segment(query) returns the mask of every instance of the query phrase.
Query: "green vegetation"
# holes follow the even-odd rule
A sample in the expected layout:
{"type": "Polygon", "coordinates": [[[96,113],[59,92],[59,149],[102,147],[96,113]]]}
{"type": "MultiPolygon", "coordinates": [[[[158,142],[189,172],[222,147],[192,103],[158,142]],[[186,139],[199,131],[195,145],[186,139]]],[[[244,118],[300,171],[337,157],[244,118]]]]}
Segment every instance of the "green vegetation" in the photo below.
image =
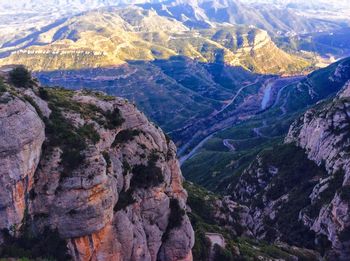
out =
{"type": "Polygon", "coordinates": [[[198,261],[207,260],[210,253],[210,242],[205,235],[206,232],[222,234],[225,239],[226,247],[227,248],[223,249],[216,247],[216,260],[248,261],[261,260],[257,257],[263,257],[268,260],[273,258],[275,259],[292,260],[291,255],[297,256],[301,260],[316,260],[316,257],[303,249],[276,246],[268,242],[251,239],[235,235],[231,229],[223,227],[214,216],[213,202],[219,199],[218,196],[196,185],[186,182],[185,187],[188,192],[188,205],[192,211],[188,214],[195,232],[196,241],[192,250],[194,261],[198,261]],[[237,249],[238,249],[241,255],[237,255],[237,249]]]}
{"type": "Polygon", "coordinates": [[[113,111],[109,111],[109,110],[103,113],[107,121],[105,125],[106,128],[110,129],[114,129],[121,126],[125,120],[123,118],[119,109],[118,108],[114,108],[113,111]]]}
{"type": "Polygon", "coordinates": [[[163,182],[164,180],[163,176],[162,171],[159,167],[157,167],[155,163],[149,161],[147,166],[146,164],[146,166],[142,164],[134,166],[132,170],[133,175],[131,181],[131,185],[129,185],[133,188],[142,188],[146,189],[152,187],[157,186],[163,182]]]}
{"type": "Polygon", "coordinates": [[[22,235],[18,238],[11,237],[9,234],[5,235],[5,244],[0,249],[0,256],[7,258],[23,258],[23,257],[37,260],[41,259],[56,260],[62,261],[69,260],[68,252],[65,241],[60,238],[58,232],[45,229],[44,232],[38,235],[34,235],[28,232],[22,235]]]}
{"type": "Polygon", "coordinates": [[[206,142],[197,154],[183,164],[182,168],[185,178],[218,193],[230,193],[227,189],[227,185],[234,182],[256,157],[262,150],[270,148],[282,141],[287,128],[281,129],[277,134],[276,124],[280,124],[287,125],[291,119],[285,119],[278,122],[271,119],[271,121],[268,120],[268,127],[262,128],[260,132],[275,135],[273,136],[260,137],[252,130],[263,125],[263,119],[256,119],[238,124],[233,127],[220,132],[206,142]],[[224,140],[229,140],[229,143],[236,149],[230,152],[229,149],[223,145],[224,140]],[[275,133],[271,133],[273,129],[275,133]]]}
{"type": "Polygon", "coordinates": [[[126,129],[121,131],[120,131],[115,138],[114,143],[113,141],[112,147],[114,147],[120,144],[123,144],[134,139],[134,137],[135,137],[141,134],[141,131],[136,129],[126,129]]]}
{"type": "Polygon", "coordinates": [[[83,94],[84,94],[96,97],[97,98],[100,100],[107,101],[114,101],[116,98],[113,96],[106,95],[105,93],[99,91],[95,91],[87,89],[84,89],[82,90],[83,94]]]}
{"type": "Polygon", "coordinates": [[[93,124],[86,124],[78,128],[77,128],[64,117],[62,113],[63,110],[70,110],[79,113],[84,117],[90,117],[95,118],[97,111],[93,110],[94,108],[88,105],[82,105],[72,100],[73,93],[74,92],[62,89],[39,89],[39,93],[46,99],[48,100],[49,106],[52,111],[49,119],[45,119],[46,129],[46,133],[48,137],[48,147],[59,147],[63,150],[62,157],[62,163],[65,169],[63,174],[67,175],[71,171],[81,165],[85,158],[83,151],[87,148],[87,141],[91,141],[94,145],[101,139],[93,124]]]}
{"type": "Polygon", "coordinates": [[[40,98],[44,100],[48,100],[49,98],[49,94],[47,90],[45,90],[47,89],[43,87],[39,87],[38,92],[40,98]]]}
{"type": "Polygon", "coordinates": [[[333,174],[327,185],[327,188],[321,192],[317,200],[311,205],[307,208],[306,209],[306,213],[312,218],[316,218],[319,214],[320,211],[323,206],[329,204],[334,197],[337,191],[341,188],[342,188],[342,184],[344,179],[344,171],[340,170],[333,174]]]}
{"type": "MultiPolygon", "coordinates": [[[[52,112],[49,119],[44,119],[46,127],[46,133],[48,137],[46,147],[50,148],[55,147],[59,147],[63,150],[62,157],[62,164],[64,167],[64,175],[69,175],[69,173],[78,167],[83,163],[85,158],[84,151],[88,146],[88,142],[95,144],[100,141],[100,134],[96,131],[94,123],[88,123],[78,127],[74,126],[63,114],[63,112],[71,112],[79,114],[84,119],[87,121],[92,120],[108,128],[115,128],[120,126],[124,120],[118,108],[116,108],[112,111],[104,111],[92,104],[85,104],[76,102],[72,99],[74,94],[72,91],[59,88],[41,88],[39,90],[39,96],[47,101],[52,112]]],[[[30,98],[26,98],[40,112],[34,102],[30,98]]],[[[107,164],[111,163],[106,159],[107,164]]]]}
{"type": "Polygon", "coordinates": [[[193,256],[193,260],[198,261],[204,260],[208,260],[210,254],[210,250],[211,244],[209,240],[205,235],[205,232],[199,228],[195,230],[195,243],[193,248],[192,249],[193,256]]]}
{"type": "MultiPolygon", "coordinates": [[[[231,194],[237,179],[255,158],[260,153],[264,150],[273,148],[276,145],[282,143],[292,122],[300,116],[310,105],[314,104],[321,99],[329,97],[335,94],[344,83],[349,79],[350,73],[350,59],[344,59],[326,68],[316,71],[300,82],[289,86],[282,91],[279,102],[273,107],[247,121],[239,123],[232,127],[219,132],[206,142],[203,145],[192,158],[186,161],[182,166],[182,170],[185,177],[189,180],[216,192],[226,194],[231,194]],[[340,64],[342,67],[342,75],[335,81],[333,81],[335,71],[340,64]],[[224,144],[224,140],[228,141],[235,149],[230,151],[224,144]],[[310,88],[317,94],[310,96],[310,88]]],[[[315,106],[323,106],[321,102],[315,106]]]]}
{"type": "Polygon", "coordinates": [[[16,87],[20,87],[27,88],[31,87],[33,83],[32,79],[31,74],[24,66],[19,66],[15,68],[9,73],[9,79],[12,84],[16,87]]]}
{"type": "Polygon", "coordinates": [[[282,196],[288,194],[288,201],[280,205],[278,211],[274,220],[265,219],[265,226],[268,228],[267,239],[273,241],[276,235],[274,231],[278,230],[282,235],[281,239],[286,242],[292,245],[301,246],[309,248],[314,248],[313,242],[315,237],[314,233],[308,230],[299,220],[299,212],[303,209],[311,204],[309,196],[319,177],[326,177],[327,173],[325,169],[317,166],[314,162],[308,159],[304,150],[289,144],[277,146],[272,150],[263,152],[260,157],[263,164],[264,173],[268,173],[269,166],[275,166],[278,170],[278,175],[263,178],[269,184],[268,189],[261,188],[261,192],[256,195],[252,203],[259,207],[258,201],[265,195],[270,200],[276,200],[282,196]]]}
{"type": "Polygon", "coordinates": [[[172,230],[176,228],[181,226],[185,213],[184,209],[182,209],[177,198],[171,198],[169,208],[170,206],[170,214],[168,220],[168,224],[165,233],[163,234],[162,241],[165,241],[168,237],[171,231],[172,230]]]}
{"type": "Polygon", "coordinates": [[[325,68],[315,71],[309,75],[308,75],[306,79],[297,84],[295,84],[288,94],[288,99],[286,105],[286,109],[289,111],[296,111],[306,107],[314,104],[318,101],[335,95],[340,89],[346,83],[350,76],[350,59],[348,58],[339,61],[325,68]],[[341,74],[342,76],[334,80],[335,76],[335,72],[340,65],[343,69],[341,74]],[[311,94],[310,93],[311,88],[317,95],[311,94]]]}
{"type": "Polygon", "coordinates": [[[50,260],[65,261],[70,259],[67,248],[65,240],[60,238],[59,234],[57,230],[51,230],[47,227],[40,233],[33,233],[33,228],[30,224],[29,220],[29,216],[26,215],[24,219],[24,223],[18,231],[11,231],[16,233],[16,236],[12,236],[8,230],[3,230],[2,233],[4,237],[4,242],[0,248],[0,256],[3,258],[26,258],[34,260],[41,260],[45,259],[50,260]]]}
{"type": "MultiPolygon", "coordinates": [[[[81,165],[85,158],[83,151],[86,149],[87,145],[84,137],[78,134],[76,128],[70,123],[64,117],[59,109],[55,107],[51,106],[52,114],[51,112],[50,119],[46,120],[46,133],[48,137],[48,145],[51,147],[61,147],[62,151],[62,163],[65,168],[65,172],[69,172],[81,165]]],[[[69,173],[64,173],[67,175],[69,173]]]]}
{"type": "Polygon", "coordinates": [[[5,83],[4,83],[2,78],[0,78],[0,96],[7,91],[7,89],[5,83]]]}
{"type": "Polygon", "coordinates": [[[132,172],[132,169],[129,163],[127,162],[129,161],[123,160],[122,167],[123,165],[123,175],[126,176],[131,170],[132,172]]]}
{"type": "Polygon", "coordinates": [[[213,260],[216,261],[233,261],[235,260],[232,253],[229,251],[223,248],[216,244],[214,247],[213,252],[214,250],[214,256],[213,260]]]}
{"type": "Polygon", "coordinates": [[[185,216],[185,212],[181,207],[178,200],[173,198],[171,199],[170,200],[170,214],[168,222],[167,230],[171,230],[180,226],[181,226],[183,219],[184,214],[185,216]]]}
{"type": "Polygon", "coordinates": [[[81,136],[86,138],[90,140],[95,144],[99,142],[100,140],[100,136],[96,130],[95,129],[93,124],[85,124],[77,130],[77,133],[81,136]]]}
{"type": "Polygon", "coordinates": [[[115,213],[116,212],[124,209],[128,206],[136,202],[134,198],[133,197],[133,191],[134,190],[130,189],[126,191],[123,190],[119,195],[119,197],[117,203],[114,208],[115,213]]]}

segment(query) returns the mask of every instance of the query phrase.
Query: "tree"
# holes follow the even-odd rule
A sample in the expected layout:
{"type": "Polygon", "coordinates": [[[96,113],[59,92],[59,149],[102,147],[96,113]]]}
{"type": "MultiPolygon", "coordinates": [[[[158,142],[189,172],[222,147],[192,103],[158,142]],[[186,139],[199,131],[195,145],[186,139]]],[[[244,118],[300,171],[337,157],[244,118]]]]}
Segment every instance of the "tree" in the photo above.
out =
{"type": "Polygon", "coordinates": [[[12,84],[17,87],[21,87],[26,88],[30,87],[32,83],[32,79],[31,74],[24,66],[18,66],[11,71],[9,75],[9,79],[12,84]]]}

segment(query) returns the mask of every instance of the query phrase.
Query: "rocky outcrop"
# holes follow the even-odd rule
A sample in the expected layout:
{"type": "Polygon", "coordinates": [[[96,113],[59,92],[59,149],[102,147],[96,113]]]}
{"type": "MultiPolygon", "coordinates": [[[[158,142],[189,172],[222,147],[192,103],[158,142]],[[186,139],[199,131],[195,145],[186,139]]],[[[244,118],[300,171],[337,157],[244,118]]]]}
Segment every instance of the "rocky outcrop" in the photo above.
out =
{"type": "Polygon", "coordinates": [[[322,199],[322,193],[325,191],[331,191],[329,197],[329,202],[320,202],[319,213],[314,218],[310,218],[307,213],[302,213],[304,223],[317,233],[326,235],[330,242],[332,242],[332,247],[341,260],[346,260],[350,254],[350,240],[349,236],[350,228],[350,211],[349,207],[350,201],[349,195],[350,181],[350,163],[349,150],[350,142],[349,137],[350,117],[350,104],[349,97],[350,83],[348,82],[333,101],[326,103],[321,103],[315,108],[308,111],[297,121],[292,125],[286,138],[286,143],[294,143],[303,148],[306,149],[308,157],[319,165],[324,165],[327,170],[329,177],[320,180],[313,192],[312,196],[314,206],[322,199]]]}
{"type": "Polygon", "coordinates": [[[350,253],[350,221],[349,217],[350,191],[349,181],[350,171],[349,145],[350,109],[349,93],[350,85],[348,81],[335,99],[321,102],[308,111],[292,124],[284,143],[269,150],[262,152],[258,156],[242,174],[232,190],[232,199],[243,204],[247,205],[252,221],[245,224],[252,233],[254,237],[272,242],[284,242],[290,245],[300,246],[316,250],[330,260],[347,260],[350,253]]]}
{"type": "Polygon", "coordinates": [[[32,106],[19,98],[8,93],[4,93],[0,98],[0,179],[1,186],[0,195],[0,229],[7,229],[12,231],[19,227],[23,219],[27,203],[26,197],[33,184],[34,174],[40,159],[42,145],[45,139],[44,124],[32,106]]]}
{"type": "Polygon", "coordinates": [[[335,173],[336,171],[341,169],[345,171],[345,184],[350,184],[350,158],[347,152],[349,146],[348,133],[350,125],[350,102],[348,98],[349,96],[350,83],[347,83],[336,99],[332,102],[325,105],[321,104],[315,108],[307,111],[302,117],[291,126],[289,133],[286,138],[286,143],[295,143],[299,146],[307,150],[308,157],[320,165],[324,163],[327,170],[331,173],[335,173]]]}
{"type": "MultiPolygon", "coordinates": [[[[0,228],[10,231],[11,236],[21,239],[23,232],[20,228],[24,221],[34,235],[40,235],[44,230],[58,231],[59,237],[66,242],[69,255],[75,260],[142,260],[187,261],[192,260],[191,249],[194,243],[193,230],[185,211],[186,207],[187,194],[182,185],[182,176],[176,156],[176,146],[132,104],[125,100],[106,96],[100,93],[74,92],[58,89],[45,90],[34,86],[32,90],[20,91],[8,86],[12,93],[6,92],[2,94],[0,105],[0,129],[2,138],[0,142],[1,185],[4,189],[0,191],[1,204],[0,228]]],[[[6,239],[3,243],[6,249],[6,239]]]]}

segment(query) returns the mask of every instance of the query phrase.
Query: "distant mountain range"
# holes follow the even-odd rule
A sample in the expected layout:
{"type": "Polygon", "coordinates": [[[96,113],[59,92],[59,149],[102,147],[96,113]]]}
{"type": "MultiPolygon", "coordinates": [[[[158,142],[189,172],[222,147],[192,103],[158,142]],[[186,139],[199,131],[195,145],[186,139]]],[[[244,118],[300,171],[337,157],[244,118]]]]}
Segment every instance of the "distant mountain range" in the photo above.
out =
{"type": "Polygon", "coordinates": [[[329,21],[322,21],[318,19],[307,19],[290,9],[281,9],[274,5],[259,6],[259,8],[254,8],[237,0],[213,0],[215,1],[204,0],[192,1],[178,0],[176,1],[166,1],[159,3],[152,3],[142,4],[143,7],[156,10],[161,15],[172,17],[184,22],[187,26],[198,27],[210,26],[212,22],[252,25],[265,30],[272,34],[301,33],[332,29],[339,26],[329,21]]]}
{"type": "Polygon", "coordinates": [[[201,62],[224,63],[233,66],[240,66],[248,70],[260,73],[292,73],[299,72],[310,65],[303,59],[280,50],[272,41],[267,32],[254,27],[244,26],[236,26],[224,23],[203,29],[191,29],[179,20],[166,16],[161,16],[151,9],[147,10],[140,7],[128,7],[126,8],[104,8],[84,13],[53,23],[38,31],[21,38],[5,42],[0,50],[4,56],[10,55],[0,60],[0,64],[12,64],[21,63],[36,71],[90,68],[113,66],[136,60],[147,61],[158,59],[168,59],[173,56],[180,55],[195,59],[201,62]]]}

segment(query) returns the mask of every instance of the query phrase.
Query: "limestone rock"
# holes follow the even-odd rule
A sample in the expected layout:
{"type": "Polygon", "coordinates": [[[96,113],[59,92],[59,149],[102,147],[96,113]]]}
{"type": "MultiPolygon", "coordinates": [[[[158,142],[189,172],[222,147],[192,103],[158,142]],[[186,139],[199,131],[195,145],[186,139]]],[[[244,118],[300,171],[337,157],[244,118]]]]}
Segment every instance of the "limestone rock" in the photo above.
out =
{"type": "Polygon", "coordinates": [[[47,228],[58,231],[60,237],[66,241],[70,254],[74,260],[112,260],[187,261],[192,260],[191,250],[194,244],[194,233],[185,211],[186,207],[187,194],[181,185],[183,180],[176,154],[176,147],[159,128],[147,120],[144,114],[138,111],[134,105],[123,99],[108,97],[100,93],[74,92],[57,89],[48,90],[48,98],[46,102],[38,96],[38,89],[17,91],[18,97],[6,93],[1,97],[0,108],[0,163],[1,185],[4,189],[0,191],[1,207],[0,228],[10,229],[14,225],[19,227],[24,220],[25,208],[34,234],[39,234],[47,228]],[[175,216],[182,221],[174,227],[169,226],[170,216],[175,216]],[[170,201],[176,201],[180,209],[172,209],[170,201]],[[36,106],[22,100],[29,96],[36,106]],[[38,115],[36,108],[45,118],[45,125],[38,115]]]}

